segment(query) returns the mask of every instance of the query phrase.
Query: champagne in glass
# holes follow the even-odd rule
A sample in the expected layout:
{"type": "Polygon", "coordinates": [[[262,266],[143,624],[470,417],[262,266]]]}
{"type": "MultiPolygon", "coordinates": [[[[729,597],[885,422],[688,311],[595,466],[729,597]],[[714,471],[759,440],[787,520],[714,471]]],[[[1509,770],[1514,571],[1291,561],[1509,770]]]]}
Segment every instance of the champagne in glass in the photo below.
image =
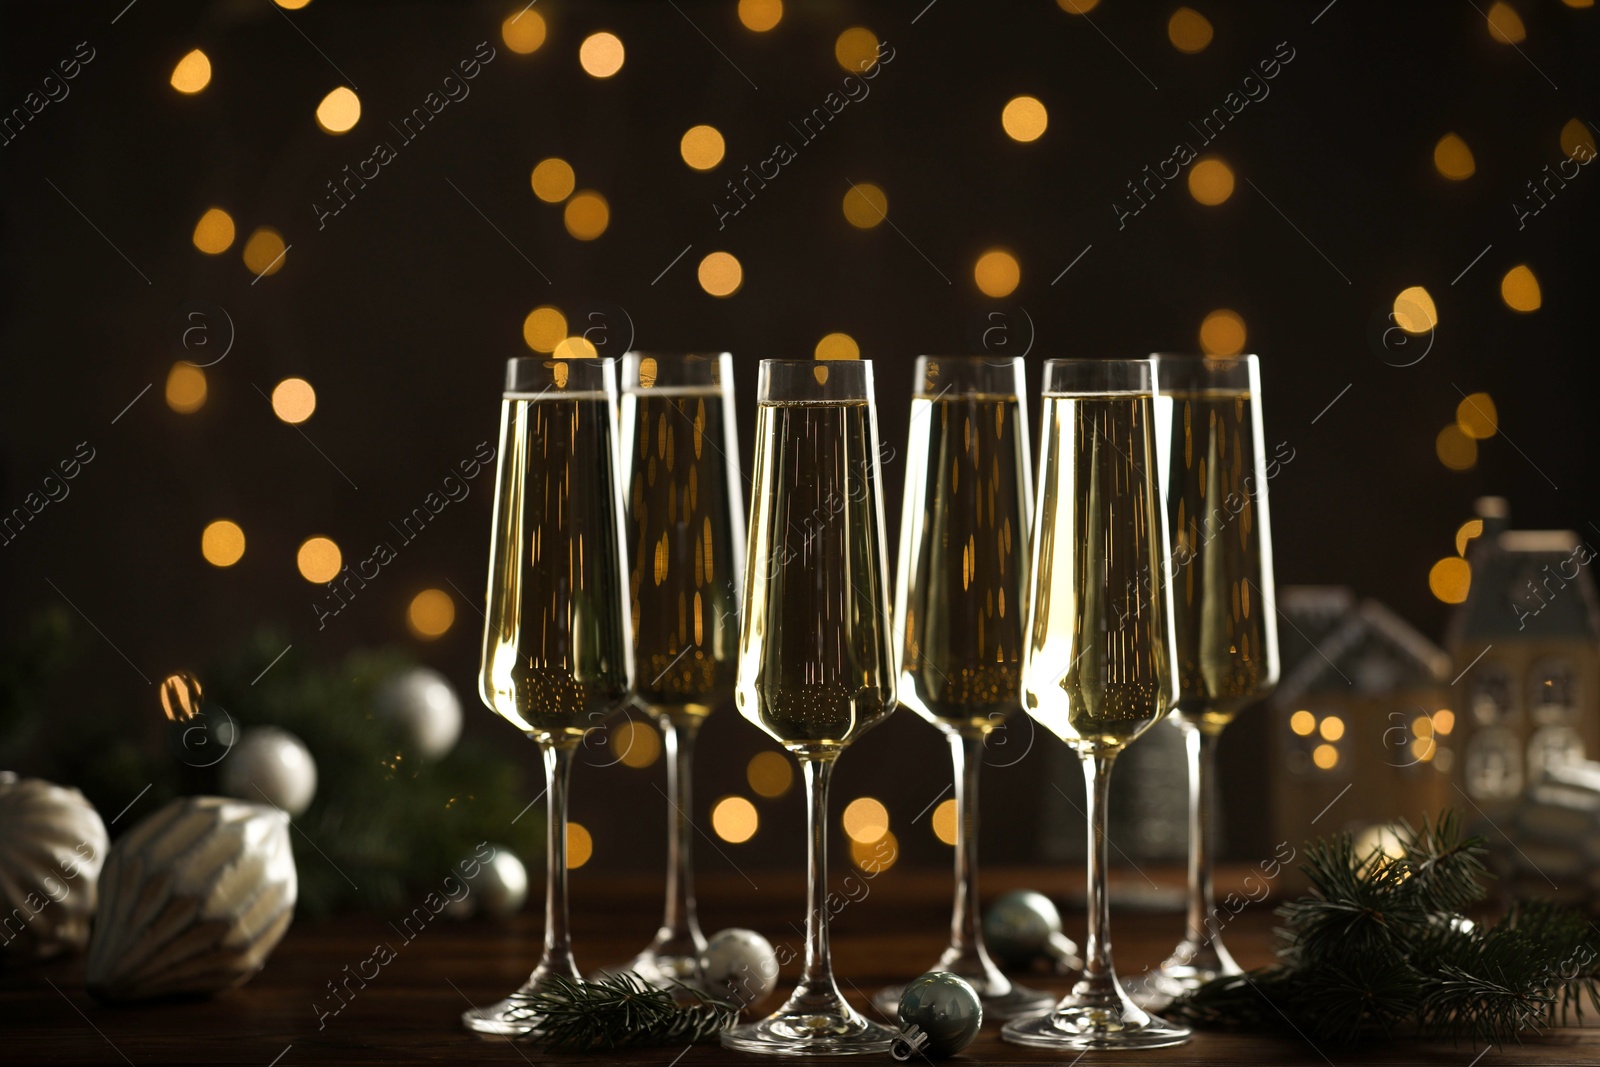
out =
{"type": "Polygon", "coordinates": [[[828,1055],[887,1051],[896,1032],[868,1021],[843,1000],[833,977],[829,952],[826,870],[827,788],[834,762],[846,746],[893,711],[896,699],[896,670],[891,645],[877,428],[870,361],[762,361],[755,469],[746,565],[746,606],[740,648],[736,703],[742,714],[794,753],[804,771],[808,802],[808,913],[804,972],[792,997],[770,1017],[723,1033],[723,1045],[754,1053],[828,1055]]]}
{"type": "Polygon", "coordinates": [[[503,403],[480,690],[486,705],[541,746],[548,796],[546,912],[543,957],[526,983],[506,1000],[462,1014],[467,1028],[484,1033],[519,1036],[538,1028],[541,1018],[530,1008],[529,997],[553,976],[578,978],[569,941],[566,866],[568,789],[573,753],[586,732],[627,703],[633,684],[632,646],[628,638],[621,484],[618,472],[615,360],[520,359],[509,360],[503,403]]]}
{"type": "Polygon", "coordinates": [[[1241,709],[1269,694],[1279,678],[1279,660],[1258,359],[1252,355],[1227,358],[1159,355],[1158,435],[1172,543],[1172,576],[1180,687],[1172,718],[1185,734],[1190,779],[1189,891],[1184,939],[1160,967],[1152,991],[1173,997],[1216,977],[1242,973],[1223,944],[1213,898],[1212,869],[1216,745],[1221,732],[1241,709]]]}
{"type": "MultiPolygon", "coordinates": [[[[979,770],[988,737],[1019,706],[1032,486],[1027,421],[1020,399],[1026,391],[1023,360],[992,357],[922,357],[918,359],[910,425],[895,607],[899,700],[947,735],[953,756],[956,812],[955,891],[949,944],[932,970],[949,971],[968,981],[981,998],[986,1017],[1009,1018],[1046,1009],[1053,997],[1012,984],[991,961],[983,941],[976,880],[979,770]]],[[[895,1012],[902,990],[890,987],[873,998],[885,1012],[895,1012]]]]}
{"type": "Polygon", "coordinates": [[[1068,744],[1083,760],[1089,815],[1088,882],[1089,929],[1082,977],[1069,995],[1046,1014],[1007,1022],[1001,1036],[1012,1043],[1062,1049],[1154,1048],[1186,1042],[1189,1031],[1146,1013],[1129,998],[1116,979],[1110,950],[1106,823],[1109,776],[1116,755],[1171,710],[1177,687],[1167,534],[1158,473],[1155,425],[1155,365],[1150,361],[1051,360],[1045,365],[1040,480],[1034,518],[1022,676],[1022,704],[1029,714],[1068,744]]]}
{"type": "Polygon", "coordinates": [[[733,693],[736,671],[740,588],[745,530],[738,448],[734,431],[732,358],[728,355],[627,354],[622,362],[621,433],[633,636],[637,678],[635,701],[653,717],[663,732],[668,758],[668,864],[665,914],[652,944],[623,967],[658,985],[698,980],[705,940],[697,920],[692,883],[690,818],[692,749],[702,719],[733,693]]]}

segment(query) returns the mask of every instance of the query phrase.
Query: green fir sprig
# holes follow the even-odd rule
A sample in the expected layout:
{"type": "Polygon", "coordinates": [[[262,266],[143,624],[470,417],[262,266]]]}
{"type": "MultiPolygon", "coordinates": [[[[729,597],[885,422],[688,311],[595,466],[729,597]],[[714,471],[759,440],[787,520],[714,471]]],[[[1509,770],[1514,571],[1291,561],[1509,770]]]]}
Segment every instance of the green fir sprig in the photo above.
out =
{"type": "Polygon", "coordinates": [[[526,1002],[527,1015],[541,1020],[529,1039],[553,1051],[574,1051],[702,1042],[731,1027],[739,1018],[739,1007],[682,984],[664,989],[651,986],[634,972],[625,972],[602,979],[590,981],[551,977],[548,987],[531,995],[526,1002]]]}
{"type": "Polygon", "coordinates": [[[1448,811],[1436,821],[1424,820],[1420,830],[1402,822],[1398,857],[1377,848],[1361,853],[1348,833],[1309,843],[1302,870],[1311,882],[1311,892],[1280,907],[1278,963],[1264,969],[1212,981],[1170,1005],[1163,1014],[1203,1028],[1294,1029],[1314,1041],[1343,1044],[1404,1033],[1496,1045],[1530,1036],[1570,1015],[1581,1019],[1585,1000],[1600,1012],[1600,931],[1583,912],[1545,902],[1521,903],[1491,927],[1468,922],[1461,913],[1486,896],[1483,840],[1461,837],[1458,816],[1448,811]]]}

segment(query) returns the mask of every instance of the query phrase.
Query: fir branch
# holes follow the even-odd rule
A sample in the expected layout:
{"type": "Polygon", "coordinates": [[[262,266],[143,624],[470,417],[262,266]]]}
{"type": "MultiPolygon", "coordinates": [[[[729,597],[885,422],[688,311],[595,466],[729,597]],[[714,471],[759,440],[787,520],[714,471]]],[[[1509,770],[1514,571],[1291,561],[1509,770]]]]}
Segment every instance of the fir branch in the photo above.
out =
{"type": "Polygon", "coordinates": [[[1348,833],[1308,844],[1303,869],[1312,884],[1310,893],[1277,909],[1284,923],[1276,966],[1206,984],[1171,1005],[1162,1013],[1199,1027],[1283,1030],[1288,1025],[1318,1040],[1344,1044],[1403,1031],[1498,1046],[1572,1015],[1580,1019],[1585,1001],[1600,1013],[1600,928],[1580,912],[1544,901],[1519,905],[1492,927],[1476,926],[1459,913],[1485,896],[1482,839],[1461,837],[1459,818],[1448,813],[1417,828],[1401,823],[1399,857],[1375,849],[1361,855],[1348,833]]]}
{"type": "Polygon", "coordinates": [[[626,972],[600,980],[579,982],[553,975],[547,988],[531,994],[526,1005],[527,1014],[542,1021],[529,1038],[552,1051],[580,1051],[704,1041],[732,1026],[740,1014],[738,1006],[677,983],[668,990],[651,986],[636,973],[626,972]]]}

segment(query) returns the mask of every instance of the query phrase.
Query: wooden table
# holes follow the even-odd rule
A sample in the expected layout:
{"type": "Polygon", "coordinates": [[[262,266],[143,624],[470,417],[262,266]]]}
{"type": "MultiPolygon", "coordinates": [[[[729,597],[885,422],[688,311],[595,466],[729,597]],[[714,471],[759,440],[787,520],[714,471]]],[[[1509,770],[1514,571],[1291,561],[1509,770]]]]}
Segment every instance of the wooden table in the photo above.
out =
{"type": "MultiPolygon", "coordinates": [[[[86,996],[81,958],[0,973],[0,1063],[187,1063],[268,1065],[445,1063],[462,1064],[617,1063],[691,1067],[773,1062],[708,1045],[580,1056],[555,1056],[501,1039],[483,1040],[464,1033],[457,1016],[469,1005],[493,1002],[519,984],[536,961],[540,918],[530,912],[509,923],[437,919],[407,942],[383,915],[296,923],[261,974],[243,988],[209,1001],[107,1008],[86,996]],[[327,988],[369,957],[380,942],[393,947],[396,956],[336,1014],[318,1015],[337,1005],[327,988]]],[[[1360,1064],[1490,1067],[1505,1064],[1600,1064],[1600,1030],[1564,1029],[1488,1052],[1446,1043],[1388,1043],[1355,1050],[1313,1046],[1303,1039],[1202,1032],[1184,1047],[1146,1052],[1064,1056],[1003,1044],[995,1027],[989,1027],[955,1064],[1256,1064],[1288,1067],[1360,1064]]],[[[889,871],[871,883],[867,896],[844,907],[834,924],[835,962],[841,985],[863,1011],[870,991],[926,970],[941,949],[949,880],[932,872],[889,871]]],[[[575,947],[581,965],[593,967],[627,958],[653,934],[656,880],[585,878],[580,870],[574,882],[575,947]]],[[[700,911],[708,931],[743,924],[801,950],[802,887],[797,871],[754,874],[757,890],[741,877],[703,879],[700,911]]],[[[1149,872],[1153,885],[1130,873],[1114,884],[1116,956],[1124,974],[1143,970],[1164,956],[1181,928],[1181,918],[1166,909],[1177,872],[1149,872]]],[[[1245,967],[1269,962],[1271,915],[1265,909],[1243,912],[1226,931],[1229,944],[1245,967]]],[[[1026,884],[1062,899],[1082,898],[1081,874],[1032,871],[986,873],[985,895],[1026,884]]],[[[1067,932],[1081,938],[1083,914],[1068,912],[1067,932]]],[[[1066,981],[1042,977],[1029,981],[1064,993],[1066,981]]],[[[794,967],[787,968],[778,996],[792,984],[794,967]]],[[[887,1055],[862,1061],[893,1063],[887,1055]]]]}

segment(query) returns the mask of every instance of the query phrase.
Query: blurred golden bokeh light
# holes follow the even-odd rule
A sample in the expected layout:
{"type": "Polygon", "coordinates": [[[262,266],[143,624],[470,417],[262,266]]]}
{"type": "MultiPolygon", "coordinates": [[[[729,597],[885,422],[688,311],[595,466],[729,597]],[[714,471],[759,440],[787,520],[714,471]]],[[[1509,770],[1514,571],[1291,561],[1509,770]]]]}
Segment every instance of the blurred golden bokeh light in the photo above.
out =
{"type": "Polygon", "coordinates": [[[285,265],[287,249],[281,235],[275,230],[264,226],[255,230],[246,242],[241,255],[248,270],[259,277],[277,273],[285,265]]]}
{"type": "Polygon", "coordinates": [[[505,19],[501,27],[502,38],[507,48],[515,53],[525,55],[533,53],[544,43],[547,33],[546,25],[541,15],[529,5],[505,19]]]}
{"type": "Polygon", "coordinates": [[[819,340],[814,350],[814,357],[819,360],[854,360],[860,358],[859,344],[848,333],[834,332],[826,335],[819,340]]]}
{"type": "Polygon", "coordinates": [[[595,345],[585,337],[573,335],[560,340],[551,356],[558,360],[591,359],[598,358],[599,353],[595,345]]]}
{"type": "Polygon", "coordinates": [[[661,750],[661,740],[659,732],[651,725],[629,719],[620,724],[611,732],[610,745],[618,761],[631,768],[640,769],[653,765],[659,757],[661,750]]]}
{"type": "Polygon", "coordinates": [[[1339,755],[1337,747],[1330,743],[1324,743],[1316,746],[1312,755],[1313,762],[1319,769],[1330,770],[1336,766],[1339,761],[1339,755]]]}
{"type": "Polygon", "coordinates": [[[1433,730],[1440,735],[1447,735],[1452,732],[1455,722],[1455,714],[1449,709],[1440,709],[1432,715],[1433,730]]]}
{"type": "Polygon", "coordinates": [[[882,836],[870,842],[851,840],[849,847],[852,862],[859,869],[866,873],[877,874],[890,869],[899,858],[898,840],[892,832],[885,831],[882,836]]]}
{"type": "Polygon", "coordinates": [[[751,789],[760,796],[771,799],[781,797],[789,791],[793,783],[793,769],[788,758],[780,753],[765,750],[753,756],[747,764],[746,777],[751,789]]]}
{"type": "Polygon", "coordinates": [[[981,292],[993,298],[1002,298],[1014,292],[1020,283],[1020,266],[1016,258],[1008,252],[1000,249],[993,249],[983,253],[976,262],[974,268],[974,279],[981,292]]]}
{"type": "Polygon", "coordinates": [[[685,163],[693,169],[703,171],[713,169],[723,160],[725,153],[725,142],[722,134],[714,126],[703,124],[691,127],[680,139],[680,153],[685,163]]]}
{"type": "Polygon", "coordinates": [[[171,722],[183,722],[191,720],[201,711],[203,703],[203,688],[201,682],[192,672],[178,671],[163,679],[159,693],[159,698],[165,717],[171,722]]]}
{"type": "Polygon", "coordinates": [[[605,232],[609,224],[609,207],[605,198],[599,193],[592,190],[583,190],[573,195],[567,202],[563,210],[563,222],[569,234],[576,239],[587,241],[596,239],[605,232]]]}
{"type": "Polygon", "coordinates": [[[1070,14],[1083,15],[1097,7],[1099,0],[1057,0],[1058,7],[1070,14]]]}
{"type": "Polygon", "coordinates": [[[864,844],[872,844],[889,832],[889,815],[885,806],[877,799],[870,797],[861,797],[852,801],[844,810],[841,821],[846,834],[852,841],[864,844]]]}
{"type": "Polygon", "coordinates": [[[1562,127],[1559,138],[1562,151],[1569,157],[1581,163],[1587,162],[1596,155],[1596,143],[1592,132],[1582,120],[1575,118],[1570,120],[1562,127]]]}
{"type": "Polygon", "coordinates": [[[1507,307],[1513,310],[1526,313],[1538,310],[1542,305],[1542,292],[1537,278],[1527,265],[1523,264],[1511,268],[1502,278],[1500,288],[1502,298],[1507,307]]]}
{"type": "Polygon", "coordinates": [[[1452,423],[1440,431],[1436,438],[1436,454],[1441,463],[1446,467],[1455,471],[1464,471],[1472,469],[1477,463],[1478,447],[1476,441],[1462,431],[1458,424],[1452,423]]]}
{"type": "Polygon", "coordinates": [[[780,21],[783,15],[783,7],[782,0],[739,0],[737,11],[741,23],[747,28],[756,32],[763,32],[773,29],[780,21]]]}
{"type": "Polygon", "coordinates": [[[552,353],[567,335],[567,323],[563,314],[553,306],[540,306],[532,310],[525,319],[523,326],[523,335],[525,342],[531,350],[544,354],[552,353]]]}
{"type": "Polygon", "coordinates": [[[572,192],[575,186],[575,174],[572,167],[563,159],[552,157],[541,161],[531,172],[531,183],[533,191],[538,198],[549,203],[558,203],[566,199],[572,192]]]}
{"type": "Polygon", "coordinates": [[[943,844],[952,845],[956,844],[959,819],[956,801],[952,798],[946,798],[934,809],[931,822],[933,833],[943,844]]]}
{"type": "Polygon", "coordinates": [[[220,519],[207,524],[202,533],[201,546],[202,555],[208,563],[220,568],[231,567],[242,558],[246,545],[245,536],[240,526],[230,520],[220,519]]]}
{"type": "Polygon", "coordinates": [[[413,636],[425,640],[436,639],[449,631],[455,619],[454,599],[447,593],[435,587],[421,591],[414,596],[407,608],[406,623],[413,636]]]}
{"type": "Polygon", "coordinates": [[[195,94],[206,88],[212,78],[212,69],[210,61],[206,53],[197,48],[184,55],[173,69],[170,79],[171,86],[183,94],[195,94]]]}
{"type": "Polygon", "coordinates": [[[592,857],[594,849],[592,836],[589,830],[580,823],[567,821],[567,848],[566,864],[569,869],[577,869],[586,864],[592,857]]]}
{"type": "Polygon", "coordinates": [[[1393,304],[1393,320],[1403,331],[1415,335],[1425,334],[1435,328],[1438,322],[1437,310],[1431,295],[1423,286],[1411,286],[1401,291],[1396,297],[1393,304]]]}
{"type": "Polygon", "coordinates": [[[742,285],[743,275],[742,266],[737,258],[728,252],[716,251],[704,257],[698,266],[697,275],[699,283],[704,291],[713,296],[726,297],[733,295],[742,285]]]}
{"type": "Polygon", "coordinates": [[[1480,519],[1472,519],[1462,524],[1458,529],[1455,536],[1455,543],[1457,554],[1465,557],[1470,541],[1482,535],[1484,522],[1480,519]]]}
{"type": "Polygon", "coordinates": [[[1471,568],[1467,561],[1458,557],[1446,557],[1435,563],[1430,571],[1428,579],[1430,590],[1437,599],[1448,604],[1459,604],[1466,600],[1470,588],[1471,578],[1471,568]]]}
{"type": "Polygon", "coordinates": [[[236,235],[235,223],[229,213],[219,207],[212,207],[205,212],[197,223],[192,236],[193,245],[203,253],[214,255],[224,252],[233,245],[236,235]]]}
{"type": "Polygon", "coordinates": [[[279,382],[272,392],[271,402],[275,415],[286,423],[297,425],[309,419],[316,408],[316,394],[310,383],[301,378],[291,377],[279,382]]]}
{"type": "Polygon", "coordinates": [[[882,188],[872,183],[854,183],[844,196],[842,206],[844,216],[851,226],[861,229],[871,229],[885,221],[887,212],[887,197],[882,188]]]}
{"type": "Polygon", "coordinates": [[[312,0],[274,0],[278,7],[288,10],[298,10],[303,8],[309,4],[312,0]]]}
{"type": "Polygon", "coordinates": [[[1190,168],[1187,180],[1188,189],[1193,199],[1203,205],[1212,206],[1218,205],[1228,200],[1234,192],[1235,176],[1230,167],[1217,157],[1203,157],[1195,162],[1190,168]]]}
{"type": "Polygon", "coordinates": [[[1318,732],[1325,741],[1336,742],[1344,736],[1345,730],[1345,722],[1338,716],[1331,715],[1322,719],[1318,728],[1318,732]]]}
{"type": "Polygon", "coordinates": [[[1015,141],[1025,143],[1035,141],[1044,134],[1048,125],[1048,112],[1044,104],[1033,96],[1019,95],[1007,102],[1002,111],[1002,126],[1006,134],[1015,141]]]}
{"type": "Polygon", "coordinates": [[[596,78],[604,79],[613,76],[622,68],[625,58],[625,51],[622,41],[613,33],[602,31],[590,35],[582,42],[579,52],[580,63],[585,72],[596,78]]]}
{"type": "Polygon", "coordinates": [[[1201,52],[1211,43],[1214,33],[1212,25],[1203,15],[1191,8],[1185,6],[1178,9],[1169,17],[1167,29],[1169,39],[1175,48],[1187,54],[1195,54],[1201,52]]]}
{"type": "Polygon", "coordinates": [[[1309,736],[1315,731],[1317,723],[1316,716],[1309,711],[1304,709],[1294,712],[1290,719],[1290,726],[1292,731],[1299,736],[1309,736]]]}
{"type": "Polygon", "coordinates": [[[1490,34],[1496,40],[1502,43],[1514,45],[1523,41],[1526,37],[1525,26],[1518,12],[1510,4],[1501,0],[1491,6],[1486,16],[1490,34]]]}
{"type": "Polygon", "coordinates": [[[866,71],[876,64],[879,45],[879,41],[873,32],[863,27],[853,27],[842,32],[836,40],[834,53],[837,61],[841,67],[851,74],[858,74],[866,71]]]}
{"type": "Polygon", "coordinates": [[[1458,181],[1471,177],[1475,172],[1475,160],[1470,148],[1460,136],[1452,132],[1441,137],[1434,147],[1433,156],[1434,165],[1439,174],[1448,179],[1458,181]]]}
{"type": "MultiPolygon", "coordinates": [[[[1493,437],[1498,432],[1498,412],[1493,398],[1487,392],[1477,392],[1464,397],[1457,407],[1456,416],[1457,424],[1463,433],[1474,439],[1483,440],[1493,437]]],[[[1478,522],[1478,532],[1482,527],[1481,520],[1473,520],[1478,522]]]]}
{"type": "Polygon", "coordinates": [[[719,838],[730,843],[739,844],[750,840],[759,829],[759,815],[755,807],[748,799],[738,796],[726,796],[715,803],[711,814],[713,829],[719,838]]]}
{"type": "Polygon", "coordinates": [[[347,132],[358,123],[361,113],[361,105],[358,95],[349,88],[340,86],[328,93],[319,104],[316,110],[316,119],[319,126],[326,132],[337,135],[347,132]]]}
{"type": "Polygon", "coordinates": [[[1243,319],[1237,312],[1227,308],[1220,308],[1209,313],[1202,322],[1199,332],[1199,340],[1203,354],[1214,356],[1233,356],[1243,351],[1247,338],[1247,330],[1243,319]]]}
{"type": "Polygon", "coordinates": [[[208,390],[206,375],[201,368],[179,361],[171,367],[165,383],[165,399],[170,409],[181,414],[188,414],[199,410],[206,402],[208,390]]]}
{"type": "Polygon", "coordinates": [[[297,568],[306,581],[318,584],[330,582],[338,575],[342,565],[342,554],[336,543],[325,536],[314,536],[305,540],[300,546],[297,553],[297,568]]]}

